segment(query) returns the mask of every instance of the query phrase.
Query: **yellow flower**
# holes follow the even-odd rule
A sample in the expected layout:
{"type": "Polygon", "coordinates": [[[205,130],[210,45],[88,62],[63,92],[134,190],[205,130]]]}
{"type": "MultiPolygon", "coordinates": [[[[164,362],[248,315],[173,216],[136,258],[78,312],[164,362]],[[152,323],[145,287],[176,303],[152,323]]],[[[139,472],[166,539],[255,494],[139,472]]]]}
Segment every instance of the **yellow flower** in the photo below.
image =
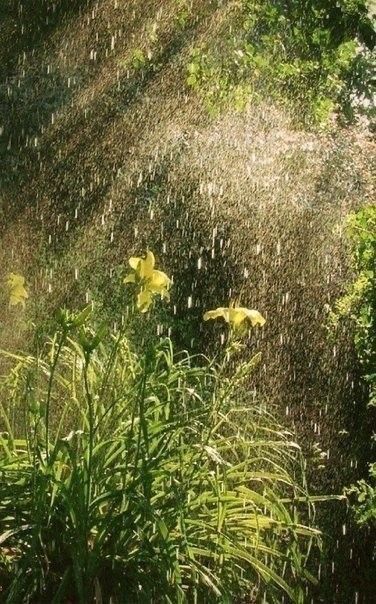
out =
{"type": "Polygon", "coordinates": [[[29,296],[27,291],[24,285],[25,283],[25,279],[22,275],[13,273],[8,273],[6,280],[6,284],[9,290],[9,296],[10,294],[9,303],[10,306],[15,306],[21,304],[25,308],[25,301],[29,296]]]}
{"type": "Polygon", "coordinates": [[[146,312],[149,308],[152,302],[154,295],[160,295],[162,299],[169,298],[169,294],[168,290],[170,286],[171,282],[168,276],[163,272],[155,269],[155,258],[153,252],[147,251],[146,258],[138,257],[130,257],[129,264],[134,272],[125,277],[124,283],[134,283],[140,286],[140,290],[137,297],[137,306],[141,312],[146,312]]]}
{"type": "Polygon", "coordinates": [[[249,321],[253,327],[257,325],[263,326],[266,321],[259,311],[242,307],[238,307],[231,304],[229,307],[220,307],[214,310],[207,311],[203,317],[205,321],[222,317],[228,323],[235,329],[240,328],[245,321],[249,321]]]}

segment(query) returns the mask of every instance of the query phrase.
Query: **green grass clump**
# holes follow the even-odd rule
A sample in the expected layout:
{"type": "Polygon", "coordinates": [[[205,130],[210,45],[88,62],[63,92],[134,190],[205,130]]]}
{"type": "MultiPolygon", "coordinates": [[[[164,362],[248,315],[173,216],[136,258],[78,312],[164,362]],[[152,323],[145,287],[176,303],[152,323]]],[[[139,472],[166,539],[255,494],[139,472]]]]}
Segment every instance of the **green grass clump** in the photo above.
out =
{"type": "MultiPolygon", "coordinates": [[[[306,490],[301,452],[292,435],[283,428],[247,388],[248,378],[260,355],[238,364],[236,357],[247,322],[262,325],[266,320],[256,311],[232,305],[207,312],[204,319],[224,318],[230,325],[228,343],[213,360],[183,352],[175,353],[170,339],[147,340],[146,344],[129,341],[126,323],[117,334],[104,325],[97,327],[90,306],[78,313],[60,311],[52,338],[37,338],[36,354],[1,352],[9,371],[2,375],[0,395],[0,596],[5,603],[111,602],[116,603],[195,603],[255,601],[265,596],[268,602],[280,602],[284,596],[293,602],[303,602],[305,583],[313,579],[306,567],[311,545],[319,543],[320,533],[307,522],[313,509],[306,490]],[[305,521],[301,521],[298,509],[303,503],[305,521]]],[[[154,268],[155,257],[150,251],[145,258],[130,258],[132,273],[124,279],[136,290],[137,307],[145,325],[149,320],[148,310],[157,295],[168,299],[170,282],[166,274],[154,268]]],[[[23,277],[16,275],[10,293],[14,304],[23,306],[28,296],[23,277]]]]}

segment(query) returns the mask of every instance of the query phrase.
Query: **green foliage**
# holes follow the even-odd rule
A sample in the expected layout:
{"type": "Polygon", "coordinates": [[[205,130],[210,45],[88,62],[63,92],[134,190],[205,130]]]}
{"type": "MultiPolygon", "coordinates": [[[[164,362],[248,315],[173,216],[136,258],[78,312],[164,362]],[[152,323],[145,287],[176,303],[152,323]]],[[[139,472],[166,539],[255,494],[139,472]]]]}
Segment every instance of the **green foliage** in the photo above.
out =
{"type": "Polygon", "coordinates": [[[143,50],[139,49],[135,49],[133,52],[131,62],[132,66],[136,69],[138,69],[142,68],[146,66],[148,60],[143,51],[143,50]]]}
{"type": "Polygon", "coordinates": [[[302,455],[291,434],[282,428],[263,406],[249,399],[244,383],[258,358],[238,365],[235,373],[228,372],[228,358],[238,350],[238,343],[223,353],[223,360],[216,363],[184,353],[176,355],[168,338],[137,354],[123,332],[116,335],[93,327],[89,308],[77,314],[61,312],[56,333],[39,347],[38,356],[3,353],[13,367],[2,379],[0,459],[0,575],[6,603],[31,602],[102,601],[125,602],[233,602],[238,596],[261,597],[264,592],[269,602],[281,602],[282,592],[295,602],[304,602],[303,585],[310,576],[305,566],[312,542],[319,542],[319,532],[301,522],[298,512],[300,501],[308,514],[311,510],[305,486],[302,455]]]}
{"type": "MultiPolygon", "coordinates": [[[[203,94],[203,99],[207,109],[211,113],[215,115],[222,109],[229,104],[240,110],[243,109],[252,94],[252,86],[237,74],[238,66],[238,59],[235,57],[235,66],[230,62],[227,64],[221,64],[209,53],[204,53],[199,49],[195,49],[191,52],[190,61],[187,66],[187,85],[193,89],[203,94]]],[[[241,50],[239,56],[243,61],[243,54],[241,50]]]]}
{"type": "Polygon", "coordinates": [[[176,20],[180,28],[184,29],[187,25],[189,21],[190,13],[190,4],[188,0],[176,0],[176,10],[177,8],[176,16],[176,20]]]}
{"type": "Polygon", "coordinates": [[[299,115],[315,124],[325,123],[332,112],[340,105],[346,110],[348,116],[353,115],[351,98],[363,94],[372,76],[364,64],[361,69],[359,57],[367,57],[366,52],[358,51],[359,43],[373,49],[376,37],[364,0],[353,1],[316,0],[309,2],[294,0],[290,3],[253,0],[243,0],[235,15],[229,32],[224,32],[221,47],[197,49],[193,51],[187,70],[187,85],[200,91],[209,110],[217,111],[229,104],[241,108],[252,94],[261,94],[283,102],[287,100],[294,110],[299,105],[299,115]]]}
{"type": "Polygon", "coordinates": [[[354,339],[357,352],[362,368],[362,374],[369,387],[369,405],[375,405],[376,401],[376,299],[375,277],[376,255],[376,206],[368,206],[348,216],[347,231],[351,246],[353,269],[356,276],[353,282],[349,285],[345,294],[337,302],[331,316],[331,323],[335,328],[342,320],[350,320],[354,328],[354,339]]]}
{"type": "Polygon", "coordinates": [[[362,479],[345,491],[347,495],[355,498],[355,502],[353,505],[353,509],[357,522],[361,525],[371,525],[376,526],[376,462],[370,465],[368,482],[362,479]]]}
{"type": "MultiPolygon", "coordinates": [[[[354,329],[354,340],[358,357],[362,370],[362,375],[368,387],[368,405],[373,408],[376,404],[376,303],[375,273],[376,259],[376,206],[367,206],[357,212],[349,215],[348,219],[347,230],[351,245],[354,272],[356,276],[354,281],[350,284],[344,296],[337,302],[334,310],[331,314],[331,320],[332,326],[337,327],[339,323],[346,320],[350,321],[354,329]]],[[[355,498],[353,509],[356,519],[360,524],[375,523],[376,517],[376,464],[372,463],[370,467],[369,482],[361,480],[346,490],[346,494],[355,498]]]]}

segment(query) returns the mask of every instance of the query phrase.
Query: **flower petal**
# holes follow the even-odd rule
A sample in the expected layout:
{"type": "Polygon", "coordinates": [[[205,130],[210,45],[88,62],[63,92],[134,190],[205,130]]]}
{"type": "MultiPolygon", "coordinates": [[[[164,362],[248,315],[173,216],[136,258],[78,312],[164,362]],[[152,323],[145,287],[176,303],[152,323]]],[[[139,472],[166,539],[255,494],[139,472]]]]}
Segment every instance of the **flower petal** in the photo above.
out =
{"type": "Polygon", "coordinates": [[[248,310],[243,308],[237,307],[230,307],[229,310],[229,322],[233,325],[235,329],[239,327],[246,318],[247,316],[246,312],[244,311],[248,310]]]}
{"type": "Polygon", "coordinates": [[[13,273],[9,273],[7,276],[6,280],[8,287],[13,288],[19,286],[23,286],[25,282],[25,278],[22,275],[13,273]]]}
{"type": "Polygon", "coordinates": [[[167,289],[170,285],[170,280],[168,276],[164,272],[157,270],[153,270],[151,277],[147,285],[148,289],[157,293],[160,293],[163,289],[167,289]]]}
{"type": "Polygon", "coordinates": [[[148,251],[145,259],[141,260],[141,263],[139,271],[140,271],[140,277],[143,279],[151,279],[153,274],[153,271],[155,263],[155,258],[153,252],[149,251],[148,251]]]}
{"type": "Polygon", "coordinates": [[[253,309],[249,309],[243,308],[242,310],[244,311],[247,317],[250,321],[253,327],[257,325],[263,326],[266,322],[265,318],[263,317],[259,311],[253,309]]]}
{"type": "Polygon", "coordinates": [[[125,284],[130,283],[134,283],[136,282],[136,278],[135,274],[131,273],[124,278],[123,283],[125,284]]]}
{"type": "Polygon", "coordinates": [[[9,306],[15,306],[19,304],[24,308],[26,307],[25,298],[22,298],[18,296],[11,295],[9,301],[9,306]]]}
{"type": "Polygon", "coordinates": [[[29,295],[25,287],[24,288],[25,279],[22,275],[13,273],[7,274],[6,283],[9,290],[9,297],[10,295],[9,304],[11,306],[15,306],[19,304],[24,308],[25,306],[25,302],[29,297],[29,295]]]}
{"type": "Polygon", "coordinates": [[[131,257],[128,262],[131,268],[137,271],[139,264],[142,260],[142,258],[140,257],[131,257]]]}
{"type": "Polygon", "coordinates": [[[145,289],[138,294],[137,299],[137,306],[140,311],[144,313],[148,310],[152,302],[152,294],[149,290],[145,289]]]}
{"type": "Polygon", "coordinates": [[[227,321],[228,321],[228,309],[223,307],[220,307],[214,310],[206,311],[203,317],[204,321],[205,321],[222,317],[227,321]]]}

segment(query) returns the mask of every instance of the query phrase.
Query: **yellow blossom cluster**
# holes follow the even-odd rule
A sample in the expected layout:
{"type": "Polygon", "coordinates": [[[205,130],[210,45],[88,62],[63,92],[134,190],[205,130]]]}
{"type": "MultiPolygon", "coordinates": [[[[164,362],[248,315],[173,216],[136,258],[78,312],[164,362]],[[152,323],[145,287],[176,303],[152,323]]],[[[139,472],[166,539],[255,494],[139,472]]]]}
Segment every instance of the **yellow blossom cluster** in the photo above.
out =
{"type": "MultiPolygon", "coordinates": [[[[159,270],[155,270],[155,258],[152,252],[148,251],[145,258],[139,257],[130,257],[129,262],[132,272],[125,277],[124,283],[129,284],[134,284],[138,287],[137,300],[137,308],[143,313],[147,312],[151,305],[154,297],[158,294],[163,299],[169,299],[169,290],[171,281],[167,274],[159,270]]],[[[235,330],[244,327],[248,322],[253,327],[258,325],[263,326],[266,321],[259,311],[238,306],[231,302],[229,307],[220,307],[214,310],[206,311],[203,317],[205,321],[213,319],[222,318],[235,330]]]]}
{"type": "MultiPolygon", "coordinates": [[[[145,257],[130,257],[129,264],[132,270],[124,279],[124,284],[134,284],[137,289],[137,293],[136,304],[141,313],[146,313],[149,309],[155,297],[159,296],[163,299],[169,299],[169,291],[171,284],[171,279],[163,271],[155,269],[155,257],[152,251],[148,251],[145,257]]],[[[227,307],[219,307],[215,309],[206,311],[203,317],[205,321],[220,318],[224,319],[235,331],[243,328],[249,323],[252,327],[265,325],[265,319],[259,311],[239,306],[233,302],[227,307]]],[[[9,293],[9,302],[10,306],[15,306],[19,304],[25,308],[25,303],[29,296],[25,286],[25,279],[22,275],[15,273],[9,273],[6,279],[6,283],[9,293]]]]}
{"type": "Polygon", "coordinates": [[[131,283],[136,284],[139,290],[137,297],[137,308],[143,313],[147,312],[152,302],[155,295],[160,295],[162,299],[169,299],[169,289],[171,282],[169,278],[164,272],[155,269],[155,258],[153,252],[147,251],[146,258],[138,257],[130,257],[129,264],[133,272],[127,275],[124,280],[124,283],[131,283]]]}
{"type": "Polygon", "coordinates": [[[229,307],[220,307],[214,310],[207,311],[203,317],[205,321],[212,319],[222,318],[235,329],[242,327],[245,323],[249,322],[254,327],[258,325],[263,326],[266,321],[259,311],[236,306],[231,303],[229,307]]]}
{"type": "Polygon", "coordinates": [[[6,278],[6,285],[8,289],[9,293],[9,306],[15,306],[19,304],[24,308],[27,300],[29,296],[27,291],[25,287],[25,279],[22,275],[14,273],[9,273],[6,278]]]}

